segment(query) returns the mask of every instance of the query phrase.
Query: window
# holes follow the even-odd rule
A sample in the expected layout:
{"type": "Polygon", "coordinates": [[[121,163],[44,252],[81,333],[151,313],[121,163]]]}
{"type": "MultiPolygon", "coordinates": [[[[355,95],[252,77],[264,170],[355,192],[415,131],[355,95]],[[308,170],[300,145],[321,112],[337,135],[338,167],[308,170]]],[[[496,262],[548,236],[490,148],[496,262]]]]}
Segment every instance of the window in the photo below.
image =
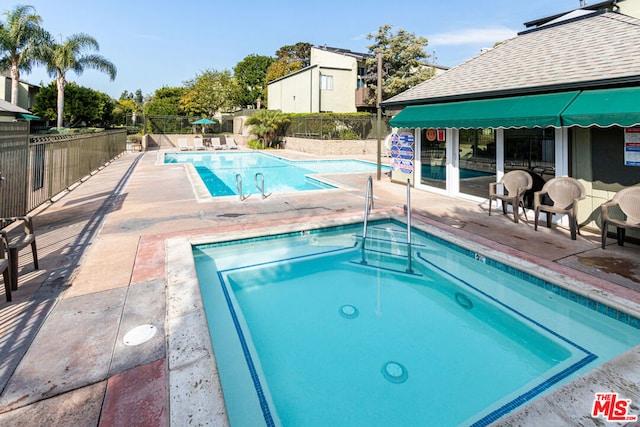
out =
{"type": "Polygon", "coordinates": [[[333,76],[331,75],[320,75],[320,89],[323,90],[333,90],[333,76]]]}
{"type": "Polygon", "coordinates": [[[495,181],[496,167],[496,138],[494,129],[460,129],[459,134],[459,178],[460,186],[459,191],[462,193],[480,197],[488,198],[489,194],[488,189],[489,183],[495,181]]]}
{"type": "Polygon", "coordinates": [[[504,154],[505,172],[516,169],[524,169],[535,173],[541,176],[546,180],[555,176],[555,130],[552,128],[541,129],[537,127],[532,129],[506,129],[504,133],[504,154]]]}

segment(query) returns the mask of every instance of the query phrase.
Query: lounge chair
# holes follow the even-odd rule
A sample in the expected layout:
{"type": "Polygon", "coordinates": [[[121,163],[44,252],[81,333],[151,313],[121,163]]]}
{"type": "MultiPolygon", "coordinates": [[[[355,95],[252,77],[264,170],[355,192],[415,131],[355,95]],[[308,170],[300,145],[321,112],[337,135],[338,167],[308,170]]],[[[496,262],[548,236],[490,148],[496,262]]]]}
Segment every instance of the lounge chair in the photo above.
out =
{"type": "Polygon", "coordinates": [[[34,231],[33,221],[31,216],[20,216],[14,217],[0,218],[1,229],[16,221],[22,221],[24,227],[23,232],[18,232],[15,236],[9,235],[8,245],[10,270],[11,289],[15,291],[18,286],[18,252],[27,246],[31,246],[34,266],[35,271],[39,269],[37,252],[36,239],[34,231]]]}
{"type": "Polygon", "coordinates": [[[541,190],[534,193],[534,207],[535,211],[534,230],[537,230],[539,215],[541,211],[546,213],[547,223],[547,227],[551,227],[552,214],[564,214],[568,215],[571,234],[571,239],[576,241],[576,233],[579,234],[579,227],[577,223],[577,213],[578,201],[586,198],[586,191],[583,185],[576,179],[569,177],[558,177],[548,180],[541,190]],[[544,195],[551,204],[544,203],[543,197],[544,195]]]}
{"type": "Polygon", "coordinates": [[[522,206],[526,219],[528,220],[524,204],[523,197],[526,191],[532,188],[532,177],[528,172],[521,170],[514,170],[505,174],[499,182],[494,182],[489,184],[489,215],[491,215],[492,200],[502,200],[503,213],[507,214],[507,205],[511,203],[513,210],[514,218],[514,222],[518,224],[518,214],[520,206],[522,206]],[[505,194],[497,194],[497,186],[501,184],[503,186],[505,194]]]}
{"type": "Polygon", "coordinates": [[[608,233],[608,225],[614,225],[617,229],[617,242],[619,246],[623,246],[626,229],[631,229],[640,230],[640,186],[626,187],[615,194],[612,200],[601,205],[602,223],[602,248],[605,249],[606,238],[608,233]],[[625,219],[613,218],[609,215],[609,208],[617,206],[625,219]]]}
{"type": "Polygon", "coordinates": [[[204,139],[197,137],[193,139],[194,143],[194,148],[196,151],[201,150],[206,150],[206,148],[204,145],[203,140],[204,139]]]}
{"type": "Polygon", "coordinates": [[[12,285],[9,264],[9,254],[8,237],[6,231],[0,229],[0,270],[3,275],[5,291],[6,301],[11,302],[12,301],[11,290],[12,285]]]}
{"type": "Polygon", "coordinates": [[[211,143],[214,150],[220,150],[224,149],[224,148],[221,143],[221,139],[218,137],[212,137],[211,139],[211,143]]]}
{"type": "Polygon", "coordinates": [[[225,136],[225,143],[228,149],[238,149],[238,146],[232,136],[225,136]]]}
{"type": "Polygon", "coordinates": [[[191,149],[187,141],[187,138],[178,138],[178,147],[180,151],[187,151],[191,149]]]}

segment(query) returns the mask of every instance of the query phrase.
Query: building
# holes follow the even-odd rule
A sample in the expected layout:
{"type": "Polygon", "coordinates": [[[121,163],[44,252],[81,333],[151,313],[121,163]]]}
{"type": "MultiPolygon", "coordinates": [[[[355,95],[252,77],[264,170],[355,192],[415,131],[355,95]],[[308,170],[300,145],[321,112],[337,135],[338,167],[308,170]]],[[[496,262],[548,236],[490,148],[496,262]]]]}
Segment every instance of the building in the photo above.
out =
{"type": "MultiPolygon", "coordinates": [[[[18,102],[17,105],[22,108],[29,110],[32,108],[35,102],[35,98],[39,91],[40,86],[31,84],[21,80],[19,82],[18,102]]],[[[2,74],[4,75],[0,75],[0,99],[11,102],[11,92],[12,80],[9,76],[2,74]]]]}
{"type": "Polygon", "coordinates": [[[415,158],[409,166],[394,172],[394,180],[412,179],[416,187],[486,203],[488,196],[488,184],[512,169],[526,169],[535,173],[534,187],[538,188],[551,177],[568,175],[580,180],[587,189],[587,197],[579,206],[579,222],[584,226],[598,227],[600,204],[611,198],[618,189],[640,183],[640,153],[631,149],[640,127],[640,19],[618,12],[622,9],[634,14],[639,10],[640,0],[614,0],[528,23],[529,29],[465,62],[382,103],[388,112],[398,113],[389,122],[415,138],[415,158]]]}
{"type": "MultiPolygon", "coordinates": [[[[375,107],[367,102],[369,93],[365,80],[366,69],[364,61],[372,55],[354,52],[348,50],[324,46],[311,48],[310,66],[268,83],[268,103],[270,109],[280,110],[286,113],[318,113],[325,112],[346,113],[362,111],[375,111],[375,107]]],[[[436,74],[446,71],[447,67],[436,65],[426,64],[435,70],[436,74]]]]}
{"type": "Polygon", "coordinates": [[[28,111],[32,108],[35,102],[35,97],[39,91],[40,87],[23,81],[19,81],[18,101],[17,105],[11,104],[11,93],[12,79],[3,73],[0,77],[0,121],[12,121],[16,119],[23,119],[32,120],[37,118],[28,111]]]}

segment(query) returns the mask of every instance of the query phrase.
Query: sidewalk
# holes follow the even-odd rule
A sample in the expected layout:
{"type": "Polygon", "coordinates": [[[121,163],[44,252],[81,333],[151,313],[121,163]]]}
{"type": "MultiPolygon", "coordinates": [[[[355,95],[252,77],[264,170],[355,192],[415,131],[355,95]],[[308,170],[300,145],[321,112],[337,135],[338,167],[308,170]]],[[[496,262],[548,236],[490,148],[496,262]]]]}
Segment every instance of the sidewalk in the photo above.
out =
{"type": "MultiPolygon", "coordinates": [[[[165,240],[174,236],[222,233],[268,227],[275,224],[307,222],[309,218],[335,218],[363,213],[366,174],[333,177],[344,189],[339,190],[272,196],[265,200],[254,196],[241,203],[237,198],[201,201],[192,189],[192,180],[183,165],[157,165],[157,151],[124,154],[49,205],[41,207],[34,214],[41,270],[34,271],[30,251],[20,252],[19,289],[13,292],[14,302],[6,303],[0,294],[0,425],[84,426],[111,425],[165,425],[169,423],[166,330],[165,240]],[[156,334],[142,345],[127,345],[122,341],[127,333],[140,324],[156,327],[156,334]]],[[[570,241],[568,230],[558,228],[533,230],[532,218],[517,224],[499,212],[488,217],[487,206],[412,189],[412,206],[415,216],[466,238],[495,243],[512,255],[555,266],[563,274],[574,275],[609,292],[640,304],[640,247],[630,244],[620,249],[612,238],[606,250],[600,249],[599,236],[583,231],[576,241],[570,241]]],[[[403,209],[406,195],[405,187],[383,180],[374,182],[375,210],[403,209]]],[[[284,150],[280,154],[292,157],[305,155],[284,150]]]]}

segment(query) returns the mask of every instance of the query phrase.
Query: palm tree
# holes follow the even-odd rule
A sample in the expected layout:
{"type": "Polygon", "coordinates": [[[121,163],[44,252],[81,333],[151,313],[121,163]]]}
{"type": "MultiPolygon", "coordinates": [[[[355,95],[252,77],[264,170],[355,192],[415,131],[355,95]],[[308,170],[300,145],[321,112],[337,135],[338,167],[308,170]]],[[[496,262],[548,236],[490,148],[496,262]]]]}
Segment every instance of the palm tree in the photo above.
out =
{"type": "Polygon", "coordinates": [[[259,110],[248,118],[245,123],[250,126],[252,131],[259,137],[264,137],[267,147],[271,147],[273,141],[277,133],[290,123],[289,115],[285,114],[278,110],[259,110]]]}
{"type": "Polygon", "coordinates": [[[5,69],[10,69],[10,75],[12,80],[11,93],[11,103],[17,106],[18,100],[20,71],[30,72],[33,63],[38,61],[42,46],[49,38],[49,34],[40,27],[41,17],[35,14],[35,9],[31,6],[19,5],[12,11],[5,12],[6,22],[0,24],[0,68],[5,69]]]}
{"type": "Polygon", "coordinates": [[[63,124],[64,102],[64,91],[66,83],[66,73],[73,70],[77,75],[81,75],[84,70],[88,68],[107,73],[112,81],[115,79],[117,72],[115,65],[100,55],[87,53],[86,52],[92,50],[99,50],[99,43],[92,37],[83,33],[80,33],[69,36],[63,43],[50,42],[45,51],[44,59],[49,75],[56,78],[57,94],[57,127],[62,128],[63,124]]]}

